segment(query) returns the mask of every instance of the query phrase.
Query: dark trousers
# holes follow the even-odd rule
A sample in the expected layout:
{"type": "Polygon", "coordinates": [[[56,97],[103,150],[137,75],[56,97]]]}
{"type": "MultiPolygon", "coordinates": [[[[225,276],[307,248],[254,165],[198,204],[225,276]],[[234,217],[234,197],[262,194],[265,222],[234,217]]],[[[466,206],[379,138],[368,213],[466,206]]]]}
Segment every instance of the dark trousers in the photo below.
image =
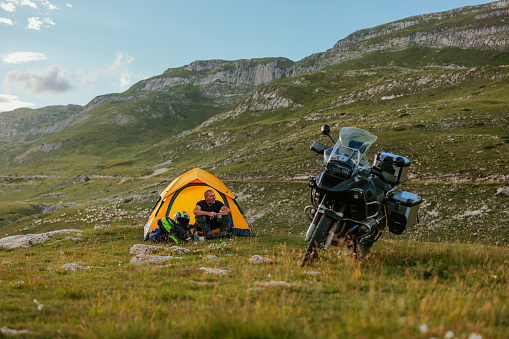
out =
{"type": "Polygon", "coordinates": [[[203,215],[201,216],[197,216],[196,218],[196,222],[195,226],[197,226],[199,231],[201,231],[205,233],[214,229],[215,229],[219,228],[221,232],[224,231],[228,231],[230,230],[229,223],[228,218],[229,220],[229,216],[223,216],[221,222],[218,222],[217,219],[212,219],[209,225],[207,222],[207,217],[203,215]]]}

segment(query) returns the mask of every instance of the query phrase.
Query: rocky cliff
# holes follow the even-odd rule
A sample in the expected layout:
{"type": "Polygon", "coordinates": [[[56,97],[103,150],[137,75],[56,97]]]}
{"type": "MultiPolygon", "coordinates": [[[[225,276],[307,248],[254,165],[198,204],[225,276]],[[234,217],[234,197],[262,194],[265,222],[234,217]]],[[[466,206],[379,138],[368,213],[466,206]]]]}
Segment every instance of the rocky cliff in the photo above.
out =
{"type": "Polygon", "coordinates": [[[0,116],[0,143],[17,142],[23,142],[28,139],[32,139],[37,136],[52,133],[69,126],[79,115],[80,106],[71,105],[65,106],[54,106],[38,109],[40,110],[23,109],[18,109],[11,112],[3,112],[0,116]]]}
{"type": "Polygon", "coordinates": [[[308,71],[314,71],[332,65],[355,59],[376,51],[398,51],[413,46],[420,46],[438,49],[449,47],[455,47],[463,49],[473,49],[507,51],[509,46],[509,0],[503,0],[483,5],[464,7],[448,11],[417,16],[375,27],[358,31],[339,41],[329,50],[320,54],[316,54],[304,59],[295,65],[290,73],[292,75],[308,71]]]}
{"type": "Polygon", "coordinates": [[[228,61],[220,60],[196,61],[186,66],[176,69],[170,69],[160,76],[142,81],[135,86],[135,91],[149,91],[160,90],[169,87],[186,84],[192,84],[198,86],[218,85],[231,87],[232,89],[239,88],[252,88],[269,83],[287,74],[288,66],[294,64],[291,60],[284,58],[270,58],[268,59],[259,59],[228,61]]]}

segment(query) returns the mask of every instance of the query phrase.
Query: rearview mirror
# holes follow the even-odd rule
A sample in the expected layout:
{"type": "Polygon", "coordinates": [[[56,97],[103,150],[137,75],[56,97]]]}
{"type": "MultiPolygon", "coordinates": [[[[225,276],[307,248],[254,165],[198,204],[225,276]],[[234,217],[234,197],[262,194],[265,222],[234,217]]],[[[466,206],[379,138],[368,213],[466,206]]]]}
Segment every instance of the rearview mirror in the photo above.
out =
{"type": "Polygon", "coordinates": [[[321,127],[322,134],[327,135],[331,134],[330,133],[330,126],[326,124],[325,124],[322,126],[321,127]]]}
{"type": "Polygon", "coordinates": [[[330,129],[329,125],[325,124],[321,127],[322,134],[326,135],[331,139],[333,143],[335,143],[334,139],[331,137],[330,133],[330,129]]]}

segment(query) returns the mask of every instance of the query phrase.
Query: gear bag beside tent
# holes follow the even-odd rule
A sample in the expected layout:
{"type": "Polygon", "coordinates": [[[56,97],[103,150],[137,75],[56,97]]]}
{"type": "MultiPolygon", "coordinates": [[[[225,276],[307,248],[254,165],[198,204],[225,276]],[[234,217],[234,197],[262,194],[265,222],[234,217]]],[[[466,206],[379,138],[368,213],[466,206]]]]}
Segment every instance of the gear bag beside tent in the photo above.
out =
{"type": "Polygon", "coordinates": [[[230,209],[229,221],[232,233],[245,236],[254,236],[243,214],[242,210],[236,201],[235,197],[223,183],[218,178],[198,167],[183,174],[172,182],[166,188],[161,194],[150,215],[147,222],[144,227],[144,241],[148,240],[149,234],[157,225],[158,220],[166,216],[170,216],[179,211],[185,211],[189,214],[190,220],[189,224],[195,224],[195,215],[192,213],[198,201],[203,200],[205,191],[210,189],[214,191],[216,195],[216,200],[220,201],[230,209]]]}

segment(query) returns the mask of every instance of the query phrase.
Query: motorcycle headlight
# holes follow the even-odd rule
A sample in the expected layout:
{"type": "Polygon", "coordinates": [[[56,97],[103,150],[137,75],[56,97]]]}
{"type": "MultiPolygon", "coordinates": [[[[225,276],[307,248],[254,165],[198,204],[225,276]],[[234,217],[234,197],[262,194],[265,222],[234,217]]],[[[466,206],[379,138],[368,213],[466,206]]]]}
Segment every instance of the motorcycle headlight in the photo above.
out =
{"type": "Polygon", "coordinates": [[[344,177],[348,177],[351,176],[352,172],[352,168],[345,164],[340,162],[334,161],[330,161],[327,165],[327,170],[334,173],[344,177]]]}

